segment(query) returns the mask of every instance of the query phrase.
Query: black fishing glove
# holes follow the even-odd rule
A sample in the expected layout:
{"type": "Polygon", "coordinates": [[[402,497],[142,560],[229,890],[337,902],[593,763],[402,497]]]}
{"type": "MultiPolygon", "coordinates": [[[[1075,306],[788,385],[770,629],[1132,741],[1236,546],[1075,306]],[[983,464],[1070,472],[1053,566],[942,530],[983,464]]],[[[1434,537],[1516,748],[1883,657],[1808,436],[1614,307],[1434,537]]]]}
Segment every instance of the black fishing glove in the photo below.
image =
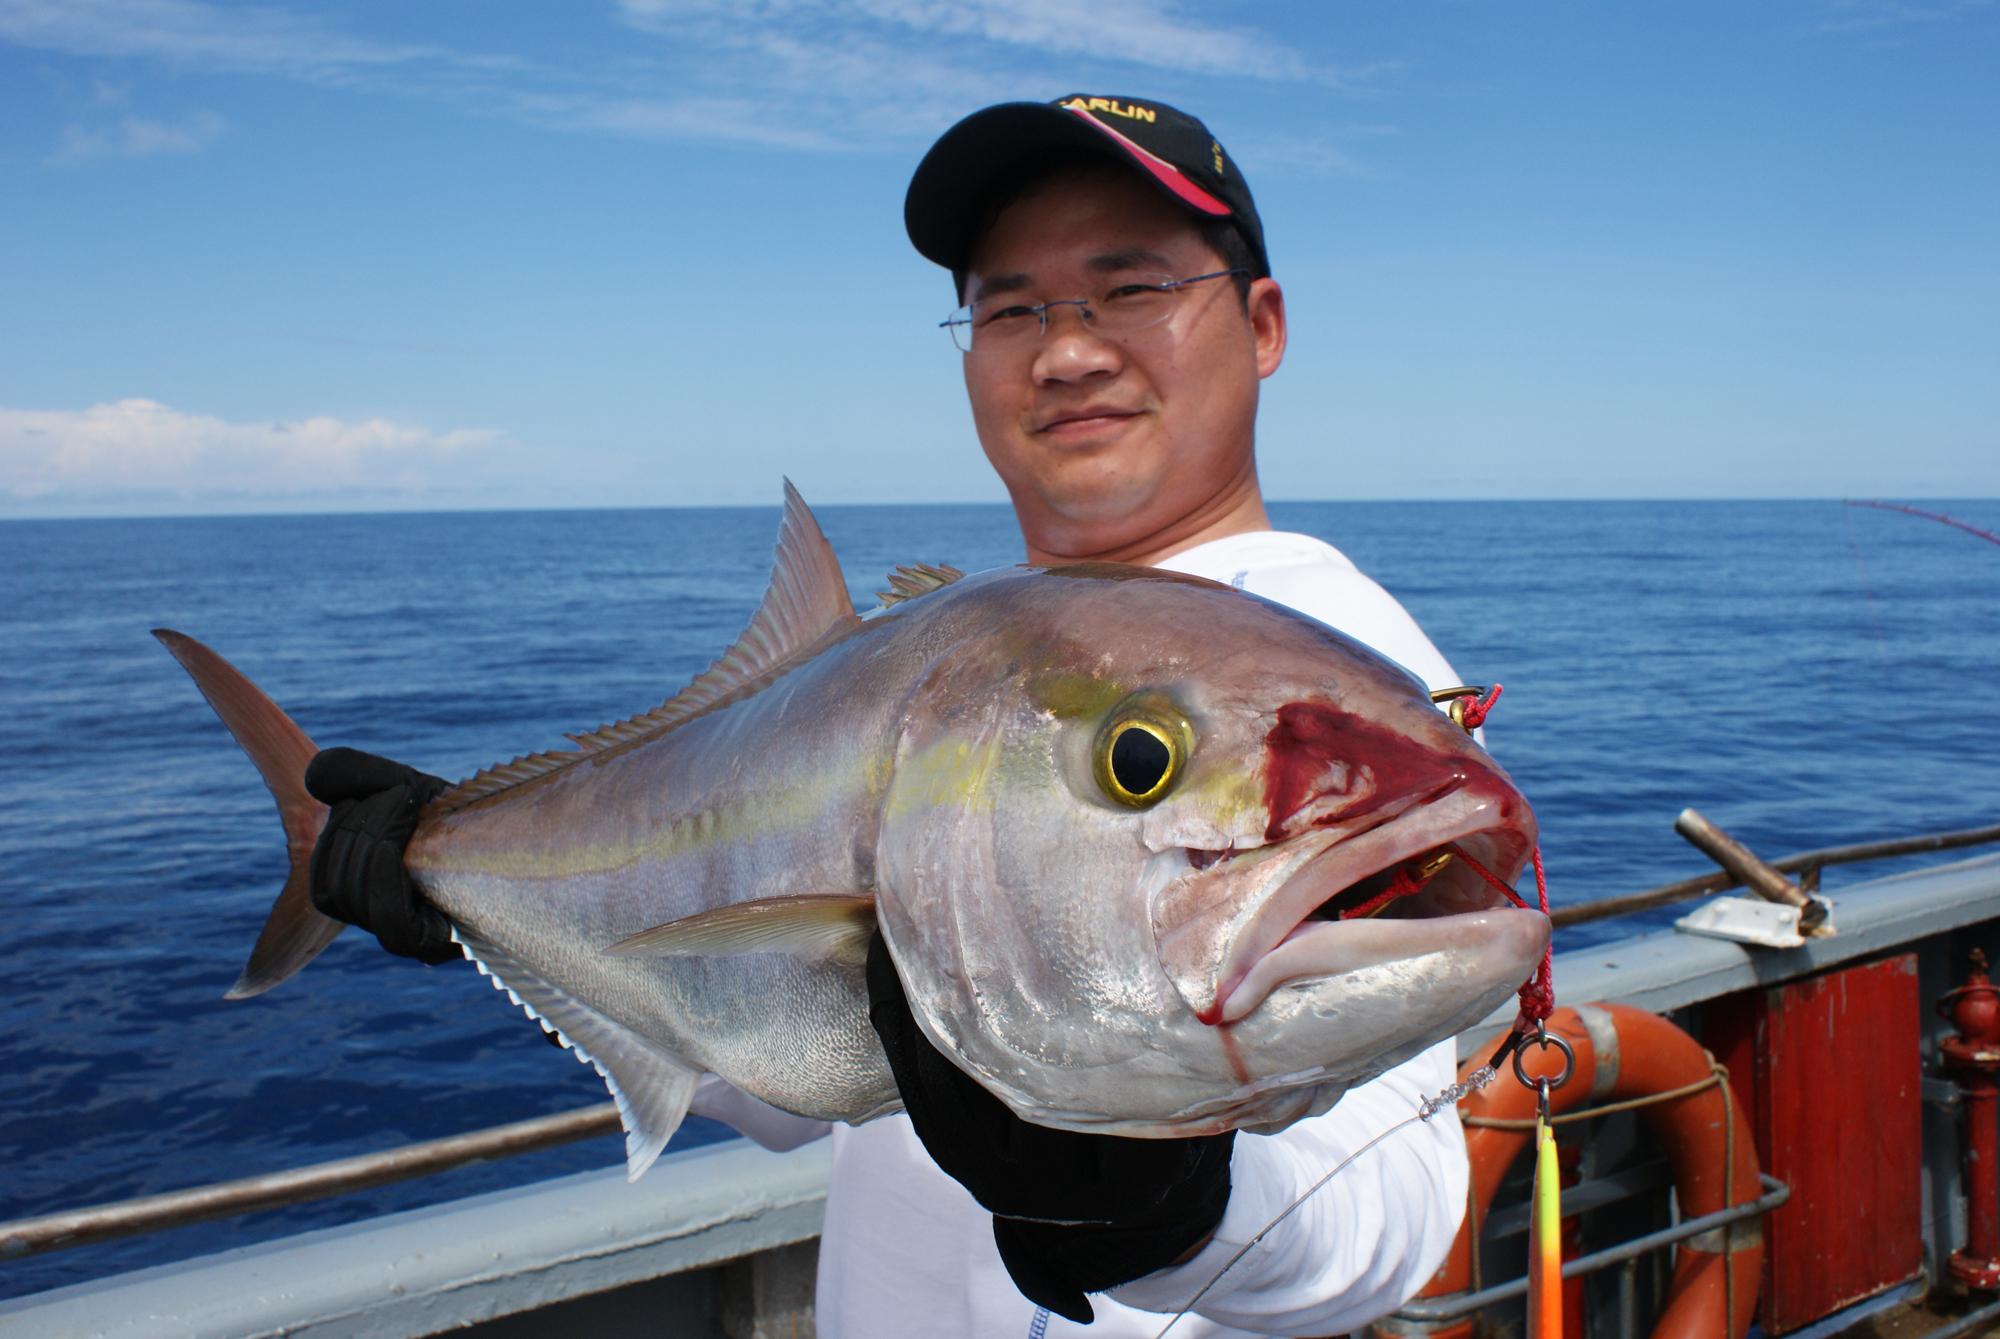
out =
{"type": "Polygon", "coordinates": [[[867,959],[870,1014],[916,1132],[935,1163],[994,1215],[994,1235],[1002,1261],[1025,1298],[1081,1324],[1094,1319],[1086,1293],[1109,1289],[1173,1263],[1213,1232],[1228,1203],[1233,1132],[1187,1139],[1144,1139],[1061,1131],[1025,1122],[933,1047],[917,1026],[883,938],[875,935],[867,959]]]}
{"type": "Polygon", "coordinates": [[[309,794],[332,808],[310,858],[309,891],[313,905],[323,914],[372,932],[388,952],[434,964],[460,957],[445,916],[421,898],[404,868],[404,851],[424,805],[447,787],[443,780],[380,756],[346,748],[331,748],[314,755],[303,778],[309,794]]]}

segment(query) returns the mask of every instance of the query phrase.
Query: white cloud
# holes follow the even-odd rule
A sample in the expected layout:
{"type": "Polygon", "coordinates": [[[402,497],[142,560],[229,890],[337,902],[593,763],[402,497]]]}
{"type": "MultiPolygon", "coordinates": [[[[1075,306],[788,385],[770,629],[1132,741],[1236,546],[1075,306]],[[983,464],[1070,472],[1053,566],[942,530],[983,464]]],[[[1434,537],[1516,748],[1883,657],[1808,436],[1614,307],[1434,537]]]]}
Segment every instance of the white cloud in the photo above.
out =
{"type": "MultiPolygon", "coordinates": [[[[867,148],[918,143],[981,103],[1050,96],[1084,87],[1115,93],[1150,93],[1170,99],[1193,79],[1232,78],[1352,94],[1398,67],[1382,64],[1338,68],[1311,58],[1253,27],[1206,21],[1176,0],[1102,0],[1081,9],[1066,0],[614,0],[622,20],[658,44],[635,49],[634,68],[651,70],[647,84],[671,83],[680,92],[669,102],[641,92],[609,105],[590,92],[572,107],[549,107],[546,124],[683,138],[758,140],[806,147],[867,148]]],[[[1316,156],[1306,170],[1354,171],[1347,155],[1330,151],[1316,156]]]]}
{"type": "MultiPolygon", "coordinates": [[[[1289,79],[1315,77],[1302,57],[1251,29],[1208,24],[1183,15],[1173,0],[1100,0],[1082,7],[1065,0],[762,0],[616,0],[627,21],[647,30],[722,46],[762,47],[766,37],[789,37],[834,54],[887,45],[905,56],[936,48],[937,41],[963,39],[970,55],[999,56],[1046,71],[1052,57],[1080,56],[1165,71],[1289,79]]],[[[885,91],[909,91],[895,68],[876,71],[891,81],[885,91]]]]}
{"type": "MultiPolygon", "coordinates": [[[[1222,77],[1354,91],[1384,67],[1337,68],[1304,55],[1254,27],[1199,18],[1185,0],[1100,0],[1080,8],[1066,0],[613,0],[611,13],[628,31],[621,60],[569,60],[550,52],[493,54],[353,35],[314,14],[265,5],[224,6],[201,0],[0,0],[0,42],[88,57],[152,61],[178,69],[250,73],[403,97],[424,98],[554,129],[660,139],[835,149],[904,145],[933,134],[957,114],[982,102],[1063,93],[1080,79],[1113,92],[1162,91],[1193,78],[1222,77]]],[[[114,132],[77,130],[62,157],[117,152],[114,132]]]]}
{"type": "Polygon", "coordinates": [[[319,497],[352,492],[408,494],[455,486],[468,454],[502,441],[497,431],[474,429],[439,431],[381,419],[345,420],[324,416],[281,422],[236,422],[183,412],[151,400],[131,398],[75,410],[25,410],[0,407],[0,498],[16,503],[76,503],[99,499],[211,500],[235,497],[319,497]]]}
{"type": "Polygon", "coordinates": [[[25,46],[83,56],[150,57],[203,68],[275,73],[319,80],[336,80],[368,68],[453,59],[450,52],[412,44],[389,44],[345,37],[311,18],[264,6],[247,6],[226,10],[195,0],[0,0],[0,37],[25,46]]]}
{"type": "Polygon", "coordinates": [[[70,162],[105,157],[135,157],[196,152],[210,142],[227,127],[222,117],[209,112],[196,112],[178,122],[166,122],[134,116],[122,116],[115,125],[93,128],[76,125],[67,126],[51,161],[70,162]]]}

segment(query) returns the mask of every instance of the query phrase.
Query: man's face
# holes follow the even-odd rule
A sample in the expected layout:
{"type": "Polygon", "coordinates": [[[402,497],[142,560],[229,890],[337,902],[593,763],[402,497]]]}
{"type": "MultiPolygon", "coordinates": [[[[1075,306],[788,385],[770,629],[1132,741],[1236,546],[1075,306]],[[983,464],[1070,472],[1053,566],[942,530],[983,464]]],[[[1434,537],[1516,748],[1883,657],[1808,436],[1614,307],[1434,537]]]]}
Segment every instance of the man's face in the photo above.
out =
{"type": "MultiPolygon", "coordinates": [[[[981,347],[964,356],[964,374],[981,447],[1008,488],[1031,551],[1062,558],[1137,551],[1191,535],[1233,490],[1255,492],[1254,425],[1259,381],[1278,367],[1286,337],[1282,296],[1269,278],[1254,283],[1247,313],[1232,280],[1218,278],[1183,289],[1167,322],[1116,339],[1086,326],[1075,306],[1053,308],[1042,337],[981,347]]],[[[1184,213],[1130,173],[1108,168],[1071,170],[1043,180],[1005,208],[971,255],[966,300],[1003,294],[1024,304],[1103,293],[1121,278],[1189,277],[1222,269],[1226,264],[1184,213]]]]}

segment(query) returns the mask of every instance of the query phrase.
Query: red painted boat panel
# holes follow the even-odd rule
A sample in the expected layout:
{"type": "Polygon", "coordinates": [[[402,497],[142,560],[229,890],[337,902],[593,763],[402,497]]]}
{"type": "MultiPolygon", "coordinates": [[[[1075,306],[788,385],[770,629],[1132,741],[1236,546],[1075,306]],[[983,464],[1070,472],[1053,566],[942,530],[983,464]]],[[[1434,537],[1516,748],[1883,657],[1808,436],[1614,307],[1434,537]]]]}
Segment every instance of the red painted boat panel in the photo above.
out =
{"type": "Polygon", "coordinates": [[[1705,1032],[1749,1113],[1763,1169],[1793,1187],[1790,1200],[1765,1219],[1764,1276],[1760,1318],[1768,1334],[1782,1334],[1914,1277],[1921,1267],[1920,1005],[1915,955],[1901,955],[1711,1002],[1704,1010],[1705,1032]]]}

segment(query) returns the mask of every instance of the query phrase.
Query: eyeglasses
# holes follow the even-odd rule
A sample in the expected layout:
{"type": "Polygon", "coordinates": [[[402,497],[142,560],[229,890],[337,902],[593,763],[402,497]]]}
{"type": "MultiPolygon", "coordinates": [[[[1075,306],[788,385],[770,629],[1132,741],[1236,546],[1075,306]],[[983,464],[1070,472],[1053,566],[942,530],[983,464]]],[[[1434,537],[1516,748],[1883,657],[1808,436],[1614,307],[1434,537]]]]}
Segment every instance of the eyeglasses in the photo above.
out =
{"type": "Polygon", "coordinates": [[[1024,347],[1047,332],[1050,308],[1076,306],[1086,327],[1103,336],[1119,339],[1162,323],[1171,315],[1181,289],[1209,280],[1249,274],[1247,268],[1239,267],[1185,278],[1165,276],[1124,276],[1097,296],[1053,300],[1031,305],[1013,301],[1010,294],[983,299],[960,308],[939,324],[951,333],[954,344],[963,352],[1004,347],[1024,347]]]}

